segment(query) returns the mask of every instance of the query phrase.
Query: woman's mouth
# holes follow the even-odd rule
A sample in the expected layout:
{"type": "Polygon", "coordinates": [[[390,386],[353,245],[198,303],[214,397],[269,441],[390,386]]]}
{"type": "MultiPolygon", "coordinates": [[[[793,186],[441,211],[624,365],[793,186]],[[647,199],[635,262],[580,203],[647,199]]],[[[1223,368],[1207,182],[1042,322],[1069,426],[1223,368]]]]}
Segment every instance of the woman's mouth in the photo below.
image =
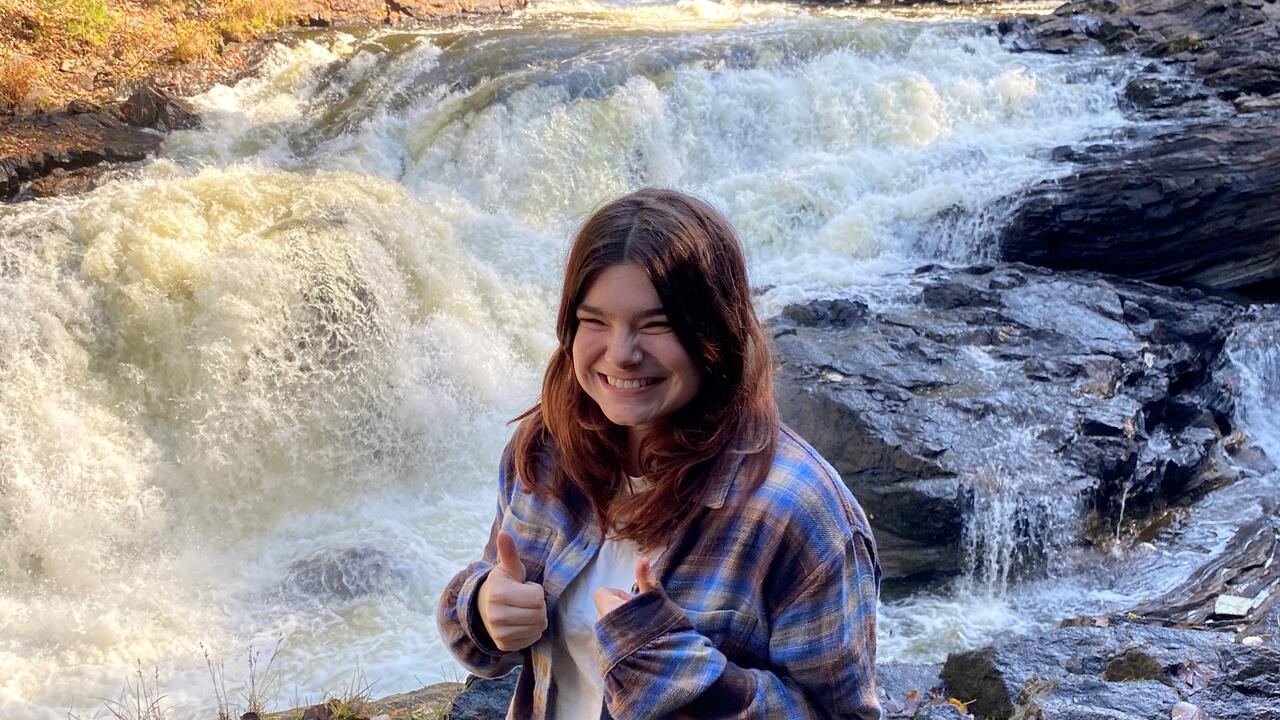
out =
{"type": "Polygon", "coordinates": [[[631,379],[614,377],[601,373],[600,376],[610,387],[621,390],[634,390],[643,389],[655,384],[660,380],[651,377],[647,378],[637,378],[631,379]]]}

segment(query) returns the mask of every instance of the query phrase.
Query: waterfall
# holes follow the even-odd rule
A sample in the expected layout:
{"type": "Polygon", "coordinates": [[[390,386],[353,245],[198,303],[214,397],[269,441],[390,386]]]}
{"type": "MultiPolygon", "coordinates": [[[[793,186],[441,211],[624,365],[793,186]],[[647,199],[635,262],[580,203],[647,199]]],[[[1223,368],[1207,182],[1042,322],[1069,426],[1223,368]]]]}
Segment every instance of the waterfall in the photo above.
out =
{"type": "MultiPolygon", "coordinates": [[[[567,233],[600,199],[648,184],[679,186],[718,204],[741,230],[763,316],[791,302],[842,291],[923,260],[979,258],[999,213],[990,203],[1069,168],[1048,158],[1052,146],[1109,133],[1125,123],[1115,100],[1123,68],[1113,59],[1006,54],[974,9],[893,10],[684,2],[616,7],[578,2],[422,31],[308,32],[274,48],[256,76],[193,98],[205,126],[171,134],[155,162],[115,171],[91,194],[0,206],[0,716],[37,720],[87,717],[140,664],[159,668],[173,720],[207,716],[214,701],[202,648],[224,661],[228,687],[245,681],[244,651],[281,647],[272,667],[286,680],[276,707],[347,686],[357,665],[387,694],[459,676],[434,628],[435,601],[445,580],[477,554],[492,519],[496,461],[511,430],[505,423],[533,402],[553,338],[554,306],[567,233]]],[[[1003,532],[1040,533],[1057,511],[996,500],[1017,467],[996,468],[975,491],[976,517],[1004,520],[971,528],[972,564],[987,587],[1004,588],[1011,559],[1003,532]]]]}

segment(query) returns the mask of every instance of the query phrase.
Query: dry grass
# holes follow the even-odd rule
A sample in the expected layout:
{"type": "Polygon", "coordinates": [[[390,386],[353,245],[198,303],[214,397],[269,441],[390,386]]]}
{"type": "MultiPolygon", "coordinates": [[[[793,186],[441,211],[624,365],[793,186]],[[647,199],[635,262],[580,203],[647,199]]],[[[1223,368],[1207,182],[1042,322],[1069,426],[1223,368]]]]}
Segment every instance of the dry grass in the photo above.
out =
{"type": "Polygon", "coordinates": [[[220,34],[206,22],[187,20],[182,20],[174,26],[175,43],[174,56],[179,63],[187,63],[211,57],[220,51],[222,43],[220,34]]]}
{"type": "Polygon", "coordinates": [[[33,87],[36,67],[28,58],[10,56],[0,61],[0,105],[16,106],[21,103],[33,87]]]}
{"type": "Polygon", "coordinates": [[[135,680],[126,679],[124,688],[118,700],[103,699],[107,710],[115,720],[164,720],[162,701],[164,696],[160,694],[159,672],[157,668],[149,685],[139,662],[135,680]]]}
{"type": "Polygon", "coordinates": [[[227,42],[241,42],[269,34],[292,22],[299,0],[0,0],[0,109],[23,106],[24,98],[28,100],[24,109],[41,109],[39,105],[60,106],[75,98],[110,100],[120,88],[129,89],[135,81],[187,65],[216,76],[216,67],[233,65],[238,60],[222,55],[227,42]]]}
{"type": "MultiPolygon", "coordinates": [[[[266,698],[270,696],[279,681],[279,677],[272,674],[272,667],[283,639],[280,639],[272,651],[265,668],[261,667],[259,651],[251,648],[248,652],[248,665],[249,671],[248,686],[241,691],[241,698],[244,702],[243,713],[250,713],[262,716],[267,715],[266,698]]],[[[233,720],[241,714],[241,708],[231,704],[225,683],[224,666],[221,661],[215,663],[202,644],[201,647],[212,682],[215,698],[217,702],[217,720],[233,720]]]]}
{"type": "Polygon", "coordinates": [[[251,38],[277,30],[288,22],[292,15],[289,3],[282,0],[223,0],[217,6],[216,15],[209,23],[224,39],[234,42],[242,42],[251,38]]]}

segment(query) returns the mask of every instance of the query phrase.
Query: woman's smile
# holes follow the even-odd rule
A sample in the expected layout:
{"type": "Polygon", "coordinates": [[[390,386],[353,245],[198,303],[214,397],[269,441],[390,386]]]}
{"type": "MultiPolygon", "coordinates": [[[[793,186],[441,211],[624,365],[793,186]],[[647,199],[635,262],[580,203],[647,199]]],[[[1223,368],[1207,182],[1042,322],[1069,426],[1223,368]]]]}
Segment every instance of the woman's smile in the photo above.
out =
{"type": "Polygon", "coordinates": [[[607,375],[603,373],[598,373],[599,376],[604,379],[605,383],[611,388],[622,393],[628,393],[639,394],[639,392],[649,389],[660,381],[660,379],[651,377],[637,378],[624,378],[607,375]]]}

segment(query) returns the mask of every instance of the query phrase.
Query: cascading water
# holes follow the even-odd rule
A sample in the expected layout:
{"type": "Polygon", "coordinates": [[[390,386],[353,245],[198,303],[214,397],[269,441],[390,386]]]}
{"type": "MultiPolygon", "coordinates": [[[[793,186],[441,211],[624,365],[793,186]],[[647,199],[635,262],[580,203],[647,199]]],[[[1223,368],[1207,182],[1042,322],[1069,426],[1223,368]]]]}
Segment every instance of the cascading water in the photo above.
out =
{"type": "MultiPolygon", "coordinates": [[[[274,50],[255,78],[195,98],[206,124],[171,136],[157,161],[118,173],[92,194],[0,207],[0,705],[5,718],[91,717],[100,697],[113,697],[137,662],[160,668],[172,719],[204,717],[215,702],[201,647],[225,663],[228,687],[243,683],[245,648],[279,648],[276,707],[347,687],[357,666],[386,694],[461,675],[435,633],[434,604],[444,581],[479,552],[493,514],[494,469],[513,417],[533,401],[552,338],[558,276],[569,229],[600,199],[648,184],[679,186],[720,205],[742,231],[763,316],[793,301],[847,291],[924,259],[974,260],[1001,211],[993,202],[1067,169],[1048,160],[1048,149],[1119,128],[1117,60],[1007,54],[973,10],[868,11],[689,2],[635,6],[557,5],[500,18],[417,32],[307,33],[274,50]]],[[[953,594],[886,603],[881,646],[885,657],[922,658],[1044,621],[1019,615],[1017,603],[1037,603],[1034,589],[1002,605],[953,594]]],[[[987,594],[1007,587],[1010,552],[999,523],[971,527],[975,574],[987,594]]],[[[1044,508],[994,505],[1024,473],[993,465],[989,487],[977,487],[978,517],[1026,519],[1032,533],[1057,523],[1044,508]]],[[[1004,428],[1014,464],[1021,427],[1004,428]]],[[[1051,8],[985,6],[987,13],[1051,8]]]]}
{"type": "Polygon", "coordinates": [[[1237,422],[1273,463],[1280,463],[1280,403],[1276,403],[1280,395],[1280,317],[1257,318],[1237,333],[1228,349],[1228,354],[1238,375],[1237,422]]]}

